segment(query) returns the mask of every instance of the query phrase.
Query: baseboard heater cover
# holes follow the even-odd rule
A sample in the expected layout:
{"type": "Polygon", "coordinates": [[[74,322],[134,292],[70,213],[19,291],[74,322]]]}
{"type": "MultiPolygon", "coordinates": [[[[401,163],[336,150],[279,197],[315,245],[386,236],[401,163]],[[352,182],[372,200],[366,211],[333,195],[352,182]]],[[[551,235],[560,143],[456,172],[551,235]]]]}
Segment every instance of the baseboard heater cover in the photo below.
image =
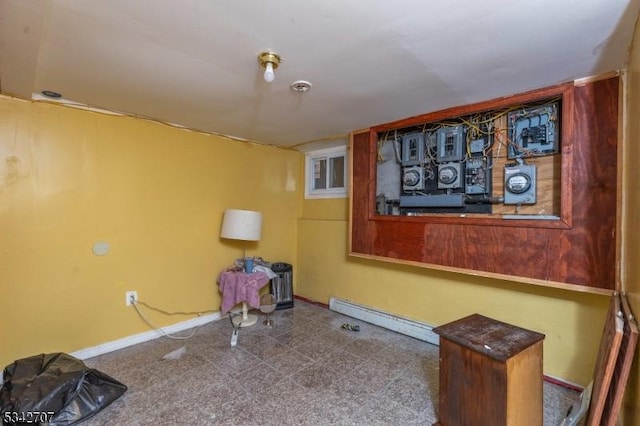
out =
{"type": "MultiPolygon", "coordinates": [[[[337,298],[330,298],[329,309],[336,312],[394,331],[398,332],[435,345],[439,345],[439,336],[431,330],[435,327],[428,324],[400,317],[375,309],[337,298]]],[[[583,387],[577,384],[573,383],[561,378],[545,375],[544,374],[543,379],[552,384],[560,386],[579,392],[583,391],[583,387]]]]}
{"type": "Polygon", "coordinates": [[[394,315],[383,311],[361,305],[341,299],[335,298],[330,298],[329,309],[336,312],[403,334],[435,345],[439,345],[439,336],[431,330],[435,327],[428,324],[394,315]]]}

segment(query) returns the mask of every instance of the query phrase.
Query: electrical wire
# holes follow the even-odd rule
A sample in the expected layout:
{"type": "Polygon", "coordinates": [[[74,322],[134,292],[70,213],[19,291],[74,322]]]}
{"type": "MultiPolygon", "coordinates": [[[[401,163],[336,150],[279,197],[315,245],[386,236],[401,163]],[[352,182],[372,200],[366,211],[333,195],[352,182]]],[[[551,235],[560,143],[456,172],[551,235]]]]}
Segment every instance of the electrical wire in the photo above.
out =
{"type": "Polygon", "coordinates": [[[139,304],[144,306],[149,309],[159,312],[163,314],[171,316],[176,315],[193,315],[200,316],[204,314],[217,312],[217,310],[198,311],[192,312],[168,312],[163,310],[159,308],[154,307],[140,300],[137,300],[137,304],[139,304]]]}
{"type": "Polygon", "coordinates": [[[377,159],[378,163],[383,163],[385,159],[384,160],[384,156],[382,153],[382,149],[388,137],[388,133],[389,132],[385,133],[384,137],[378,139],[377,144],[377,159]]]}
{"type": "MultiPolygon", "coordinates": [[[[434,140],[439,138],[441,132],[466,127],[465,135],[466,143],[460,158],[458,162],[462,164],[481,155],[485,162],[484,170],[488,171],[493,170],[501,159],[513,159],[515,151],[518,157],[524,157],[528,158],[549,155],[551,152],[542,152],[522,146],[515,140],[517,135],[515,124],[517,120],[527,119],[529,129],[533,126],[532,118],[538,118],[538,127],[542,125],[544,115],[549,123],[558,121],[558,103],[563,99],[559,96],[549,99],[545,99],[511,106],[486,112],[481,112],[434,122],[426,122],[402,129],[395,129],[393,140],[389,137],[392,132],[388,131],[378,134],[383,137],[378,141],[377,152],[378,161],[384,160],[381,154],[382,146],[386,141],[392,141],[397,163],[403,164],[398,145],[404,142],[403,137],[417,131],[423,133],[423,158],[417,159],[424,172],[423,180],[433,180],[437,176],[433,169],[438,165],[440,141],[434,140]],[[473,152],[471,152],[471,141],[476,141],[473,152]],[[484,144],[478,145],[482,139],[484,144]]],[[[408,190],[402,189],[402,194],[429,195],[425,191],[408,190]]],[[[486,175],[484,180],[474,182],[478,187],[488,189],[486,175]]],[[[452,192],[450,187],[446,193],[452,192]]]]}
{"type": "Polygon", "coordinates": [[[215,310],[197,312],[168,312],[150,305],[137,299],[132,305],[142,320],[151,328],[168,338],[176,340],[187,340],[194,336],[196,333],[204,324],[194,327],[193,331],[188,336],[179,336],[168,333],[161,328],[153,324],[144,314],[139,308],[138,305],[142,305],[152,310],[168,315],[195,315],[199,316],[207,313],[218,312],[215,310]]]}

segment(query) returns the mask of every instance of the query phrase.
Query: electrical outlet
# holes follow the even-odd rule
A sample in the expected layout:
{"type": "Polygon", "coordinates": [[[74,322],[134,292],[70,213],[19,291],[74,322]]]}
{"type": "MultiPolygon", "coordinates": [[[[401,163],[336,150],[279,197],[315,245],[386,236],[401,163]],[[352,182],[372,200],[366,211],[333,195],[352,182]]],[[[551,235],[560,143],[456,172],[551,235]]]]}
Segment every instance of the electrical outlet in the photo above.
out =
{"type": "Polygon", "coordinates": [[[125,300],[126,306],[129,306],[133,304],[137,304],[138,300],[138,296],[137,291],[127,291],[125,294],[125,300]]]}

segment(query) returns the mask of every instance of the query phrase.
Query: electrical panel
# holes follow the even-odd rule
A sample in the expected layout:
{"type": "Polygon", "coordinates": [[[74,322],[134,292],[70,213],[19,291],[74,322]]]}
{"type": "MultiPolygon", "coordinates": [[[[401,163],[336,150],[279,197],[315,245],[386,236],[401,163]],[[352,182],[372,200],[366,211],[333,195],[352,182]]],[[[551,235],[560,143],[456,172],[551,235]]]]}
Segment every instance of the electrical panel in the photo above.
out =
{"type": "MultiPolygon", "coordinates": [[[[378,154],[377,198],[376,211],[380,214],[420,215],[425,213],[486,214],[496,213],[508,215],[514,212],[530,216],[531,209],[522,211],[521,206],[537,204],[538,169],[536,157],[552,156],[560,151],[560,121],[561,101],[554,99],[509,107],[396,130],[379,135],[378,154]],[[496,186],[502,187],[502,193],[494,194],[494,167],[504,172],[504,181],[496,186]]],[[[545,211],[545,204],[537,211],[545,211]]]]}
{"type": "MultiPolygon", "coordinates": [[[[491,211],[487,201],[491,185],[491,172],[488,159],[483,154],[491,137],[487,134],[467,142],[467,126],[462,124],[436,126],[418,131],[411,131],[394,137],[400,142],[401,148],[396,150],[401,176],[401,190],[396,202],[401,214],[451,211],[485,213],[491,211]]],[[[394,199],[396,194],[385,194],[385,203],[390,203],[389,198],[394,199]]],[[[388,211],[389,208],[378,206],[376,211],[388,211]]]]}
{"type": "Polygon", "coordinates": [[[487,159],[482,157],[474,157],[466,161],[465,184],[465,194],[489,194],[490,190],[490,181],[489,177],[487,159]]]}
{"type": "Polygon", "coordinates": [[[472,154],[477,154],[482,153],[485,149],[487,142],[485,138],[479,138],[481,139],[476,139],[472,140],[468,143],[469,153],[472,154]]]}
{"type": "Polygon", "coordinates": [[[554,102],[543,105],[519,109],[508,113],[508,118],[509,134],[511,142],[508,147],[508,155],[509,159],[530,157],[553,154],[557,153],[559,148],[559,102],[554,102]]]}
{"type": "Polygon", "coordinates": [[[420,132],[413,133],[407,134],[402,137],[402,164],[406,166],[419,164],[424,161],[424,150],[425,146],[424,141],[424,133],[420,132]]]}
{"type": "Polygon", "coordinates": [[[437,161],[440,162],[459,161],[463,159],[464,155],[465,135],[464,126],[460,125],[456,126],[448,126],[438,129],[436,134],[437,146],[437,161]]]}

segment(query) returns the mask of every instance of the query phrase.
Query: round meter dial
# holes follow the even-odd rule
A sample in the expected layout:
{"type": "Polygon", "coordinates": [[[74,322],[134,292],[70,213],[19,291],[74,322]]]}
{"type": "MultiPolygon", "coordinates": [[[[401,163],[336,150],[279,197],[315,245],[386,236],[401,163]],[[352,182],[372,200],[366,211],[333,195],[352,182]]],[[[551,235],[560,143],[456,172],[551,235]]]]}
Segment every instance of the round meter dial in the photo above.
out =
{"type": "Polygon", "coordinates": [[[417,185],[420,181],[420,175],[417,170],[406,170],[403,176],[403,181],[404,185],[409,186],[413,186],[417,185]]]}
{"type": "Polygon", "coordinates": [[[458,174],[457,170],[453,167],[444,167],[439,170],[438,178],[441,183],[446,184],[451,184],[455,182],[457,178],[458,174]]]}
{"type": "Polygon", "coordinates": [[[521,194],[527,191],[531,186],[531,178],[527,175],[522,173],[518,173],[509,177],[506,181],[506,187],[509,192],[516,194],[521,194]]]}

